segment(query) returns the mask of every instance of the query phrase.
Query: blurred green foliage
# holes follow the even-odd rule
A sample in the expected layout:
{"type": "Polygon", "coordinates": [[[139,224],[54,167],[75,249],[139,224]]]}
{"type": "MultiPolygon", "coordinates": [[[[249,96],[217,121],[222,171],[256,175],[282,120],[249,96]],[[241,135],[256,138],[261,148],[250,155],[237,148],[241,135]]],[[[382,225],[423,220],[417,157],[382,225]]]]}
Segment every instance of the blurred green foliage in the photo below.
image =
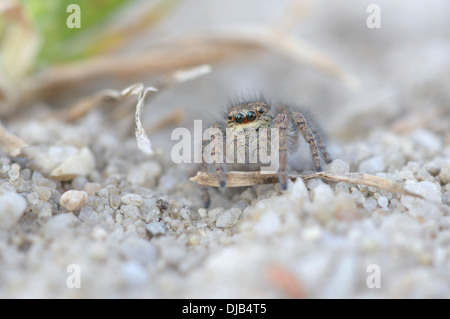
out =
{"type": "Polygon", "coordinates": [[[88,40],[94,31],[126,4],[136,0],[20,0],[27,14],[34,24],[37,31],[40,36],[42,41],[39,53],[37,57],[37,64],[43,64],[63,62],[85,57],[88,54],[87,47],[92,43],[88,40]],[[67,7],[71,4],[75,4],[79,5],[81,14],[81,28],[68,28],[66,23],[68,18],[72,12],[67,12],[67,7]]]}

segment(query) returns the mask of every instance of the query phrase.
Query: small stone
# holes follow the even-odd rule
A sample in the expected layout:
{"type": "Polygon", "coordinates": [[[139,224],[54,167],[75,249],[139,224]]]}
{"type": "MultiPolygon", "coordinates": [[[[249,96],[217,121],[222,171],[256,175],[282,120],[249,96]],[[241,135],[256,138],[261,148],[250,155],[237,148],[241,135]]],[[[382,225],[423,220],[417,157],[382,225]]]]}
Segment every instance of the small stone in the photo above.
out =
{"type": "Polygon", "coordinates": [[[425,149],[428,154],[426,155],[433,155],[440,151],[442,148],[442,144],[440,140],[436,135],[429,131],[420,129],[413,132],[412,136],[411,136],[413,141],[425,149]]]}
{"type": "MultiPolygon", "coordinates": [[[[440,216],[439,209],[438,207],[431,205],[425,201],[421,199],[410,196],[402,195],[401,198],[401,203],[409,210],[411,214],[416,215],[421,215],[425,214],[436,217],[440,216]]],[[[406,185],[405,189],[413,193],[420,195],[425,198],[438,203],[441,203],[441,194],[440,190],[437,185],[431,182],[426,181],[422,181],[422,182],[406,185]]]]}
{"type": "Polygon", "coordinates": [[[376,156],[369,159],[362,161],[359,166],[359,173],[375,174],[381,172],[383,172],[385,168],[385,163],[382,157],[380,156],[376,156]]]}
{"type": "Polygon", "coordinates": [[[349,173],[350,169],[349,165],[345,162],[343,160],[337,159],[336,159],[325,167],[325,171],[330,173],[340,175],[344,174],[349,173]]]}
{"type": "Polygon", "coordinates": [[[143,200],[141,196],[137,194],[130,194],[132,193],[122,196],[121,199],[122,203],[129,205],[140,206],[143,204],[143,200]]]}
{"type": "Polygon", "coordinates": [[[93,195],[100,190],[101,186],[99,183],[93,183],[89,182],[84,185],[84,191],[89,195],[93,195]]]}
{"type": "Polygon", "coordinates": [[[81,221],[85,221],[89,219],[95,212],[90,206],[86,206],[82,207],[78,216],[81,221]]]}
{"type": "Polygon", "coordinates": [[[302,232],[301,235],[302,239],[306,240],[307,241],[315,241],[319,240],[322,236],[323,230],[322,232],[322,228],[316,225],[312,226],[310,226],[305,228],[302,232]]]}
{"type": "Polygon", "coordinates": [[[274,235],[281,230],[282,224],[282,223],[280,215],[273,211],[270,211],[266,213],[258,220],[253,229],[258,233],[262,235],[270,236],[274,235]]]}
{"type": "Polygon", "coordinates": [[[86,205],[88,200],[88,196],[86,192],[84,191],[72,190],[68,190],[70,191],[67,191],[63,194],[62,195],[60,199],[60,205],[68,211],[72,212],[76,212],[80,210],[82,207],[86,205]]]}
{"type": "Polygon", "coordinates": [[[121,196],[119,195],[111,195],[109,198],[109,203],[112,208],[117,209],[120,205],[122,201],[121,200],[121,196]]]}
{"type": "Polygon", "coordinates": [[[72,156],[69,157],[62,161],[50,174],[50,178],[63,181],[67,181],[71,180],[77,176],[87,176],[94,170],[96,163],[94,156],[88,147],[84,147],[72,156]]]}
{"type": "Polygon", "coordinates": [[[140,217],[140,213],[138,208],[136,206],[132,205],[122,205],[120,209],[121,212],[127,217],[133,219],[137,219],[140,217]]]}
{"type": "Polygon", "coordinates": [[[373,198],[368,198],[363,202],[363,206],[366,210],[371,211],[375,210],[376,209],[378,204],[376,200],[373,198]]]}
{"type": "Polygon", "coordinates": [[[223,210],[223,208],[221,207],[213,209],[212,209],[208,211],[207,216],[208,214],[208,224],[211,226],[215,225],[216,220],[218,216],[222,214],[223,210]]]}
{"type": "Polygon", "coordinates": [[[216,227],[226,228],[227,227],[231,227],[235,225],[239,219],[239,217],[241,213],[241,209],[237,208],[231,208],[219,216],[218,217],[216,221],[216,227]]]}
{"type": "Polygon", "coordinates": [[[450,183],[450,165],[446,165],[442,167],[439,176],[440,181],[445,185],[450,183]]]}
{"type": "Polygon", "coordinates": [[[189,239],[189,244],[195,246],[195,245],[199,245],[200,243],[200,237],[197,235],[192,235],[189,239]]]}
{"type": "Polygon", "coordinates": [[[153,222],[146,225],[146,227],[147,231],[153,236],[163,235],[166,233],[166,229],[163,223],[159,222],[153,222]]]}
{"type": "Polygon", "coordinates": [[[35,205],[39,203],[40,201],[39,196],[36,192],[32,192],[27,195],[27,199],[28,201],[31,205],[35,205]]]}
{"type": "Polygon", "coordinates": [[[365,200],[364,196],[360,191],[355,188],[355,189],[352,190],[351,195],[355,202],[359,204],[362,204],[365,200]]]}
{"type": "Polygon", "coordinates": [[[38,195],[41,200],[45,202],[49,200],[52,194],[51,191],[51,189],[47,187],[37,187],[36,186],[35,191],[38,195]]]}
{"type": "Polygon", "coordinates": [[[13,163],[11,166],[11,168],[8,173],[11,183],[12,182],[16,180],[20,177],[20,167],[17,163],[13,163]]]}
{"type": "Polygon", "coordinates": [[[10,192],[6,192],[0,195],[0,228],[4,230],[8,230],[12,228],[19,220],[25,211],[27,205],[26,201],[23,197],[16,193],[10,192]]]}
{"type": "Polygon", "coordinates": [[[383,196],[379,197],[377,201],[379,206],[384,209],[386,209],[388,207],[389,201],[387,197],[383,196]]]}
{"type": "Polygon", "coordinates": [[[107,238],[107,234],[106,230],[99,226],[95,226],[93,229],[91,234],[93,239],[98,240],[104,240],[107,238]]]}

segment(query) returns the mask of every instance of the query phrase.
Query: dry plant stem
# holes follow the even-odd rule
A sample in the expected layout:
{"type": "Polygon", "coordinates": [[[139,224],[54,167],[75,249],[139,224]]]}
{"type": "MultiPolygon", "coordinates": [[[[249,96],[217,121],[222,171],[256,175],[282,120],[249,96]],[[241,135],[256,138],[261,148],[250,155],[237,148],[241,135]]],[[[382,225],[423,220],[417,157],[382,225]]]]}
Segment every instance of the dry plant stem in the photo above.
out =
{"type": "Polygon", "coordinates": [[[14,157],[22,155],[21,154],[22,148],[26,146],[28,146],[23,140],[7,131],[1,123],[0,125],[0,149],[10,156],[14,157]]]}
{"type": "MultiPolygon", "coordinates": [[[[298,178],[304,180],[308,180],[316,178],[320,178],[336,182],[343,182],[351,184],[358,184],[370,187],[373,187],[394,193],[411,196],[437,204],[441,208],[443,206],[438,203],[428,200],[422,196],[411,192],[405,189],[401,186],[389,180],[374,175],[357,173],[350,173],[342,175],[338,175],[325,172],[318,172],[313,174],[303,175],[290,175],[289,177],[293,182],[298,178]]],[[[278,174],[274,173],[262,174],[258,171],[252,172],[244,172],[232,171],[226,174],[227,187],[237,187],[250,186],[262,184],[270,184],[279,183],[278,174]]],[[[203,186],[220,187],[216,177],[213,173],[199,172],[189,180],[203,186]]]]}
{"type": "Polygon", "coordinates": [[[335,63],[324,53],[305,40],[281,30],[256,27],[244,27],[240,26],[189,35],[153,44],[152,48],[147,51],[127,56],[104,56],[64,66],[55,67],[39,74],[27,81],[25,92],[21,95],[23,100],[19,103],[23,104],[31,100],[46,98],[64,91],[67,87],[76,85],[103,76],[107,76],[119,78],[134,77],[152,74],[158,74],[204,63],[212,63],[235,56],[241,56],[245,53],[254,53],[254,49],[260,49],[270,50],[287,57],[295,62],[307,65],[345,83],[350,87],[358,86],[358,81],[355,76],[345,71],[343,67],[335,63]]]}

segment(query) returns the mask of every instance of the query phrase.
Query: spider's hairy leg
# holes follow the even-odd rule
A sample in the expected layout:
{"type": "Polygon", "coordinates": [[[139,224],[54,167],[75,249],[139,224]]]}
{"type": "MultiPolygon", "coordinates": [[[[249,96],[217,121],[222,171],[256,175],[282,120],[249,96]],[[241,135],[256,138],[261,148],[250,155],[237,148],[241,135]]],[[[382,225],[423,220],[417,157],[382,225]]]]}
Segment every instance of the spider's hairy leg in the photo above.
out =
{"type": "Polygon", "coordinates": [[[333,159],[332,158],[328,152],[325,145],[325,141],[323,137],[323,133],[320,127],[313,118],[308,118],[309,125],[311,128],[315,136],[318,143],[318,146],[323,159],[327,164],[331,163],[333,159]]]}
{"type": "MultiPolygon", "coordinates": [[[[204,208],[206,208],[206,209],[210,207],[211,201],[209,193],[208,188],[207,186],[200,186],[201,191],[202,193],[202,197],[204,204],[204,208]]],[[[208,172],[207,171],[207,167],[205,162],[200,162],[202,163],[199,163],[198,171],[208,172]]]]}
{"type": "Polygon", "coordinates": [[[278,114],[275,119],[274,126],[276,128],[278,128],[279,142],[279,177],[280,185],[282,190],[287,190],[287,168],[286,170],[287,162],[287,146],[288,142],[287,137],[288,117],[284,114],[278,114]]]}
{"type": "Polygon", "coordinates": [[[322,171],[322,167],[320,161],[320,149],[319,142],[312,129],[310,125],[302,114],[294,111],[292,114],[292,118],[295,124],[302,134],[306,142],[309,144],[311,153],[316,171],[322,171]]]}
{"type": "MultiPolygon", "coordinates": [[[[211,156],[214,158],[218,158],[222,160],[222,162],[220,162],[214,161],[214,167],[216,174],[217,179],[221,188],[227,187],[226,186],[226,177],[225,166],[223,162],[224,157],[223,155],[223,134],[222,137],[222,141],[219,142],[222,143],[222,147],[220,148],[214,147],[213,151],[211,152],[211,156]]],[[[216,123],[211,126],[211,128],[215,128],[220,129],[220,124],[216,123]]],[[[214,142],[216,138],[216,135],[212,135],[211,138],[211,143],[215,143],[214,142]]]]}
{"type": "Polygon", "coordinates": [[[325,146],[325,144],[322,137],[322,132],[321,134],[320,130],[314,130],[314,135],[315,135],[318,142],[319,149],[325,162],[328,164],[329,164],[332,162],[332,158],[328,152],[325,146]]]}

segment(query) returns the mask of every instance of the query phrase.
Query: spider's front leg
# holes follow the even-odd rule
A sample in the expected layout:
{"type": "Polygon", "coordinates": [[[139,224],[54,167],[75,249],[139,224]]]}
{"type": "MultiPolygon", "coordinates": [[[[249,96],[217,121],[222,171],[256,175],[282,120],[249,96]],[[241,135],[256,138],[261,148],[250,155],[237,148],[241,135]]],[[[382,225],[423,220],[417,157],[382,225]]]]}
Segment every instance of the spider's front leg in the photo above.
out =
{"type": "MultiPolygon", "coordinates": [[[[306,119],[301,113],[297,112],[292,112],[292,118],[296,126],[301,132],[303,137],[310,147],[311,156],[312,156],[315,168],[317,172],[323,171],[320,160],[320,151],[326,149],[323,145],[322,139],[317,137],[314,133],[313,129],[306,119]]],[[[329,154],[325,152],[327,160],[330,160],[329,154]]]]}
{"type": "Polygon", "coordinates": [[[288,117],[284,114],[278,114],[275,119],[274,125],[278,130],[278,143],[279,165],[279,177],[280,185],[282,190],[287,190],[287,148],[288,142],[287,137],[288,117]]]}

